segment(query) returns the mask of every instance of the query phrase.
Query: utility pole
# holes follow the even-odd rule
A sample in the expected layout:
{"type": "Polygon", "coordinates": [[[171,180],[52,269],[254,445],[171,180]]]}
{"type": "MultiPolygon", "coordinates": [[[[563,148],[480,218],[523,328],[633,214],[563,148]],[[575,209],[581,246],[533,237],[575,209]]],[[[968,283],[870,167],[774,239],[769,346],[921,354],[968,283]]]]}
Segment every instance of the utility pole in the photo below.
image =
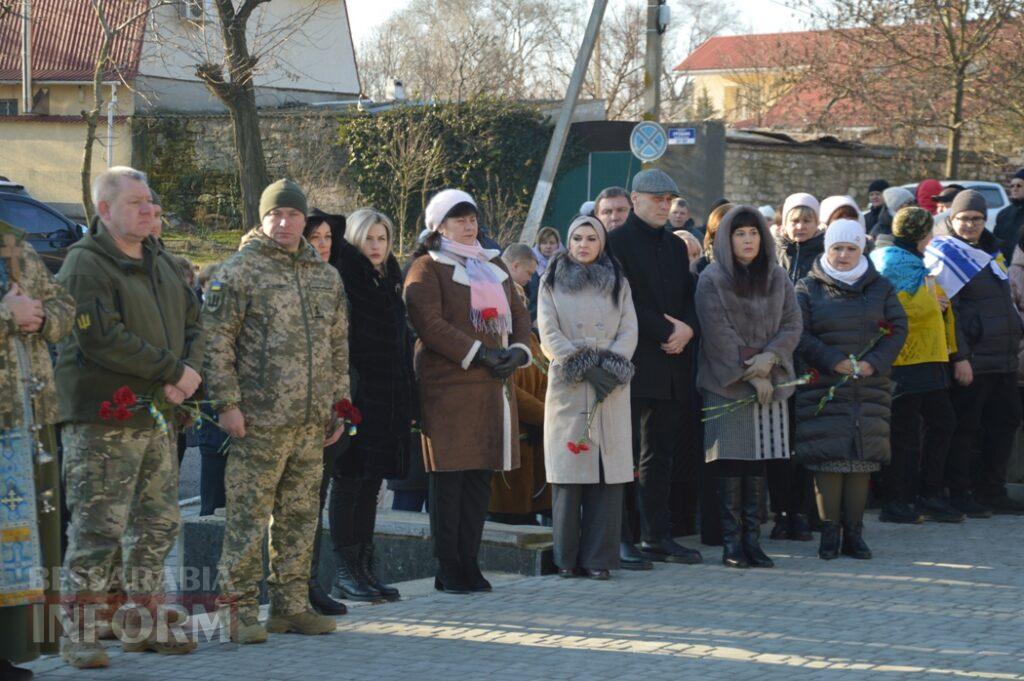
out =
{"type": "Polygon", "coordinates": [[[21,25],[21,44],[22,90],[21,94],[22,102],[22,114],[32,114],[33,104],[31,62],[31,43],[30,0],[22,0],[21,5],[22,20],[21,25]]]}
{"type": "Polygon", "coordinates": [[[643,120],[660,121],[662,54],[662,36],[668,26],[669,10],[665,0],[648,0],[647,17],[644,87],[643,103],[644,107],[643,120]]]}
{"type": "Polygon", "coordinates": [[[594,0],[590,17],[563,103],[542,168],[520,238],[521,243],[533,243],[542,220],[551,191],[552,185],[567,138],[572,116],[593,51],[595,43],[607,4],[607,0],[594,0]]]}

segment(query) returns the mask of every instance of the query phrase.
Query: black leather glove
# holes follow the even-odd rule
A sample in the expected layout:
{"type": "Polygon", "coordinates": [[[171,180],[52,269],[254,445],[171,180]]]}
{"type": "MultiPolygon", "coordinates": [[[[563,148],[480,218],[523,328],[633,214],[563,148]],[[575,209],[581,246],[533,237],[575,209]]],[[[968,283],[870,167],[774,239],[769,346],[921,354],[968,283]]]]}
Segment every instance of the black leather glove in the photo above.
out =
{"type": "Polygon", "coordinates": [[[498,366],[493,371],[501,378],[506,378],[514,373],[516,369],[521,367],[526,363],[528,356],[526,352],[520,348],[512,348],[506,351],[506,359],[498,366]]]}
{"type": "Polygon", "coordinates": [[[600,367],[593,367],[584,373],[585,380],[591,384],[595,390],[598,401],[603,401],[618,385],[617,379],[608,371],[600,367]]]}
{"type": "Polygon", "coordinates": [[[507,351],[502,349],[494,349],[481,345],[473,359],[472,363],[487,368],[494,377],[504,377],[499,375],[497,370],[507,358],[507,351]]]}

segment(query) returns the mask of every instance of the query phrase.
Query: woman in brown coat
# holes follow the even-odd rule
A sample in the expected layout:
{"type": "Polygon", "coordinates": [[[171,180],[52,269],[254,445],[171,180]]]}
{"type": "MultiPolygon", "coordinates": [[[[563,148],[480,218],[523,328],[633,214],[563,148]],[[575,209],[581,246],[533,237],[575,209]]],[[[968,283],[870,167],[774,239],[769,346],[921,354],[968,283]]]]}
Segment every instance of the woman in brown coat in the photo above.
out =
{"type": "Polygon", "coordinates": [[[425,210],[428,235],[406,277],[405,294],[409,317],[418,336],[414,364],[419,384],[425,468],[430,475],[430,500],[431,532],[439,568],[434,587],[449,592],[489,591],[491,587],[479,569],[477,558],[489,499],[491,472],[511,470],[519,466],[519,450],[515,426],[518,416],[510,379],[514,370],[532,363],[529,345],[530,319],[497,252],[480,247],[477,206],[468,193],[449,189],[434,195],[425,210]]]}

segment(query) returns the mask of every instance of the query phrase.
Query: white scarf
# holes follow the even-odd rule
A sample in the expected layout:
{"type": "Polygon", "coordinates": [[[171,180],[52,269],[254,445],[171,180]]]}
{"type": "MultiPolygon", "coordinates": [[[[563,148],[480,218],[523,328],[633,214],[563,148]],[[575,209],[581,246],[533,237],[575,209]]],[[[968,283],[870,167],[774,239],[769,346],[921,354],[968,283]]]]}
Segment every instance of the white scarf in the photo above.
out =
{"type": "Polygon", "coordinates": [[[823,271],[830,277],[843,283],[851,286],[861,278],[868,271],[868,259],[862,254],[858,263],[854,268],[845,271],[841,271],[832,267],[827,258],[827,254],[820,255],[820,261],[823,271]]]}

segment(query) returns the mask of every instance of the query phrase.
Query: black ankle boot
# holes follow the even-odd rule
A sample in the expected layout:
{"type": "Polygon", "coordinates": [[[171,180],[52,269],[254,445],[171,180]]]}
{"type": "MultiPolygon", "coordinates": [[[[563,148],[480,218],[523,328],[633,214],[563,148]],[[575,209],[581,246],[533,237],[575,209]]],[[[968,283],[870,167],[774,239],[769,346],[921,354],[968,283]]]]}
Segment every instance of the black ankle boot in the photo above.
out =
{"type": "Polygon", "coordinates": [[[435,589],[449,593],[460,594],[468,594],[470,589],[463,575],[462,566],[458,560],[443,560],[439,559],[439,566],[435,578],[435,589]]]}
{"type": "Polygon", "coordinates": [[[801,513],[794,513],[790,515],[790,519],[787,538],[791,540],[800,541],[813,541],[813,536],[808,516],[801,513]]]}
{"type": "Polygon", "coordinates": [[[862,536],[863,524],[859,523],[853,524],[843,523],[843,535],[841,545],[841,550],[842,554],[856,559],[867,560],[873,557],[870,549],[864,541],[862,536]]]}
{"type": "Polygon", "coordinates": [[[369,585],[375,589],[383,596],[385,600],[393,602],[400,599],[400,593],[398,589],[382,583],[375,573],[375,569],[374,546],[372,542],[365,542],[361,544],[361,566],[363,575],[369,585]]]}
{"type": "Polygon", "coordinates": [[[462,556],[461,561],[462,573],[470,591],[475,592],[488,592],[492,591],[492,586],[489,582],[483,575],[479,567],[476,556],[472,557],[462,556]]]}
{"type": "Polygon", "coordinates": [[[759,542],[761,531],[761,518],[760,514],[761,502],[765,492],[765,477],[745,476],[742,479],[742,541],[745,554],[751,567],[760,568],[769,568],[774,567],[774,563],[761,548],[759,542]]]}
{"type": "Polygon", "coordinates": [[[774,523],[769,536],[771,540],[783,540],[788,539],[790,519],[788,514],[784,512],[776,512],[774,518],[774,523]]]}
{"type": "Polygon", "coordinates": [[[718,477],[717,482],[717,489],[722,528],[723,548],[722,563],[728,567],[741,568],[750,568],[749,563],[743,549],[740,525],[740,517],[742,501],[742,479],[738,477],[718,477]]]}
{"type": "Polygon", "coordinates": [[[820,544],[818,554],[820,559],[827,560],[831,560],[837,558],[839,554],[840,544],[840,527],[837,523],[830,521],[824,521],[822,524],[820,544]]]}
{"type": "Polygon", "coordinates": [[[315,611],[323,615],[332,616],[339,616],[347,613],[347,609],[344,604],[331,598],[323,589],[316,578],[312,578],[309,583],[308,597],[311,605],[315,611]]]}
{"type": "Polygon", "coordinates": [[[383,596],[366,581],[360,566],[360,544],[335,549],[335,553],[338,559],[338,567],[332,584],[331,593],[332,598],[371,602],[383,601],[383,596]]]}

